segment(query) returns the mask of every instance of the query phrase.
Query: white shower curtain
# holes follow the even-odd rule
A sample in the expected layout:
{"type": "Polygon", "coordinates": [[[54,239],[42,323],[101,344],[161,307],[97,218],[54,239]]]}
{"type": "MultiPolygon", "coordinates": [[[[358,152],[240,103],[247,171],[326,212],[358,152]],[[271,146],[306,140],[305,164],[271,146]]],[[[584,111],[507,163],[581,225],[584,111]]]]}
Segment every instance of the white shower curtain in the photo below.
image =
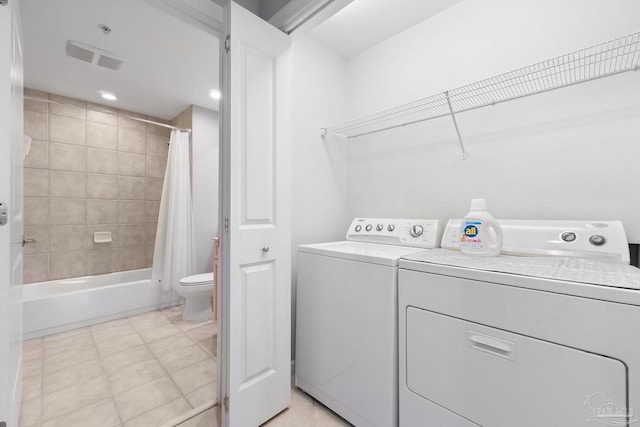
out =
{"type": "Polygon", "coordinates": [[[152,283],[160,283],[162,290],[169,291],[175,289],[174,285],[182,278],[193,274],[193,257],[194,251],[192,235],[192,210],[189,133],[182,131],[174,130],[171,135],[169,152],[160,205],[152,269],[152,283]]]}

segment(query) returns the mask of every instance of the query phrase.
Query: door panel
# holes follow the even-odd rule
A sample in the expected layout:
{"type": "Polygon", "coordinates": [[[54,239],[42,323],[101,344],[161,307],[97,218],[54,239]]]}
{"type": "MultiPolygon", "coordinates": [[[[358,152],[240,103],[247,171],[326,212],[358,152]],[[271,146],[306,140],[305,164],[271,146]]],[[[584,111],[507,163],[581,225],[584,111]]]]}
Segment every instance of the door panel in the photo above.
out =
{"type": "Polygon", "coordinates": [[[221,352],[221,395],[223,399],[222,426],[257,426],[289,406],[291,366],[290,284],[291,278],[290,183],[290,48],[291,42],[288,36],[232,2],[226,8],[226,21],[230,42],[230,50],[224,57],[222,73],[225,92],[222,99],[221,146],[222,217],[227,225],[221,235],[221,352]]]}

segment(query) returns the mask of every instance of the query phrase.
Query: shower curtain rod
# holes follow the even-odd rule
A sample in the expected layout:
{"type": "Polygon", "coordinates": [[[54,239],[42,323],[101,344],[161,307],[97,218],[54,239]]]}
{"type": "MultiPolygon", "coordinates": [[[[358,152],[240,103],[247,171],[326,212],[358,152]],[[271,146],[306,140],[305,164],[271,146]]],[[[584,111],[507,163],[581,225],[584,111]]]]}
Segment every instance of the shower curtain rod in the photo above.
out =
{"type": "MultiPolygon", "coordinates": [[[[115,115],[142,122],[163,127],[168,128],[174,130],[183,131],[191,133],[191,129],[180,128],[170,125],[136,117],[122,114],[108,110],[90,107],[87,106],[86,109],[93,111],[98,112],[115,115]]],[[[27,96],[24,96],[24,99],[49,103],[58,105],[67,106],[78,107],[78,105],[71,104],[67,103],[63,103],[55,101],[27,96]]]]}

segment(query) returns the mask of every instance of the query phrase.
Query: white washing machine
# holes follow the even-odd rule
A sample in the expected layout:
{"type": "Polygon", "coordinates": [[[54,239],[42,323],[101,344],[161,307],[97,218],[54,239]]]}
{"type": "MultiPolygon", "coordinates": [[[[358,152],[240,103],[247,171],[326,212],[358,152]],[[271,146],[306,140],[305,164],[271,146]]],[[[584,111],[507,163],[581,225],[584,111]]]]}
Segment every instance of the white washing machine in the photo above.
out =
{"type": "Polygon", "coordinates": [[[397,326],[397,275],[399,258],[422,249],[435,247],[439,241],[438,220],[376,219],[355,218],[349,228],[346,241],[298,246],[295,384],[348,421],[358,427],[393,427],[398,425],[397,326]]]}
{"type": "Polygon", "coordinates": [[[557,426],[640,425],[636,411],[640,411],[640,270],[629,265],[629,254],[625,233],[620,222],[548,221],[502,221],[505,250],[511,254],[493,258],[468,257],[455,250],[459,221],[449,221],[441,245],[451,249],[435,249],[406,256],[399,264],[399,393],[401,426],[440,427],[538,427],[557,426]]]}

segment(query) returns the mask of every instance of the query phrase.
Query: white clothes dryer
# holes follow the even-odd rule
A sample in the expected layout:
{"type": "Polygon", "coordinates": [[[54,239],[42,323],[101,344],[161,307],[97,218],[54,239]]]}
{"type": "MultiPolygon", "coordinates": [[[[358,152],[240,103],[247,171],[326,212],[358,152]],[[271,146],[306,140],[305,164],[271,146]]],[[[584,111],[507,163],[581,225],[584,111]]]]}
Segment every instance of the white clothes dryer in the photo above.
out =
{"type": "MultiPolygon", "coordinates": [[[[505,248],[511,254],[488,259],[466,256],[455,250],[435,249],[405,256],[399,263],[399,309],[400,425],[427,427],[510,427],[634,425],[640,421],[634,411],[640,409],[640,270],[629,265],[628,247],[622,224],[617,222],[500,221],[505,235],[505,248]]],[[[443,247],[455,248],[458,223],[450,221],[443,237],[443,247]]]]}
{"type": "Polygon", "coordinates": [[[355,218],[349,228],[346,241],[298,246],[295,384],[355,426],[370,427],[394,427],[398,425],[397,326],[397,273],[399,258],[422,249],[435,247],[439,239],[438,220],[376,219],[355,218]]]}

